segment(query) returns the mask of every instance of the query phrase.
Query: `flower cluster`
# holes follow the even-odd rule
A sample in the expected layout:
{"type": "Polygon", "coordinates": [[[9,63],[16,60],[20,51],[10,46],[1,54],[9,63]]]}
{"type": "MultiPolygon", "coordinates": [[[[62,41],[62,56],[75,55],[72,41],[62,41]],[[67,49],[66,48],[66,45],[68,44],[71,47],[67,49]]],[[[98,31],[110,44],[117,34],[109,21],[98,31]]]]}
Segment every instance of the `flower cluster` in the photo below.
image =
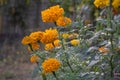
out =
{"type": "Polygon", "coordinates": [[[62,7],[61,9],[59,5],[55,5],[57,6],[53,6],[48,9],[42,11],[41,13],[43,22],[56,22],[56,21],[59,17],[63,16],[64,12],[64,9],[62,7]]]}
{"type": "Polygon", "coordinates": [[[53,42],[58,39],[58,33],[56,29],[54,29],[50,28],[50,29],[45,30],[45,32],[40,31],[34,32],[32,32],[29,36],[25,36],[22,40],[22,44],[27,45],[31,45],[27,47],[29,48],[27,49],[32,50],[38,50],[40,48],[40,44],[39,46],[38,42],[41,42],[45,44],[51,43],[55,43],[53,42]]]}
{"type": "Polygon", "coordinates": [[[48,73],[53,72],[59,69],[59,68],[61,64],[59,63],[61,62],[54,58],[49,58],[42,63],[42,67],[45,73],[48,73]]]}
{"type": "Polygon", "coordinates": [[[39,31],[35,32],[32,32],[29,36],[25,36],[22,40],[22,44],[27,45],[31,45],[27,48],[30,50],[38,50],[40,47],[38,43],[40,41],[41,41],[43,34],[43,32],[39,31]]]}
{"type": "Polygon", "coordinates": [[[72,22],[71,19],[63,16],[64,12],[64,10],[62,7],[61,9],[59,5],[55,5],[57,6],[53,6],[48,9],[42,11],[41,14],[43,22],[55,22],[57,26],[65,26],[71,23],[72,22]]]}

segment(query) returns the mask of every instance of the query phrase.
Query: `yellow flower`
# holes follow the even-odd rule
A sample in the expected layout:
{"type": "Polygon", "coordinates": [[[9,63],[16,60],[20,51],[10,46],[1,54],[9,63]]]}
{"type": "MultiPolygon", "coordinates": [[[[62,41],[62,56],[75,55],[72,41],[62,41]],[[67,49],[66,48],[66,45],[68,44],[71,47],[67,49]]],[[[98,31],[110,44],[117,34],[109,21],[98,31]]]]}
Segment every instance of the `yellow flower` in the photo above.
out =
{"type": "Polygon", "coordinates": [[[120,6],[120,0],[113,0],[112,7],[113,5],[114,9],[118,9],[120,6]]]}
{"type": "Polygon", "coordinates": [[[104,53],[104,54],[109,52],[109,49],[104,46],[103,46],[99,48],[98,47],[99,52],[104,53]]]}
{"type": "Polygon", "coordinates": [[[45,33],[44,31],[43,36],[41,40],[41,42],[45,44],[52,43],[57,39],[58,39],[58,31],[55,29],[51,29],[51,28],[47,30],[45,30],[45,33]]]}
{"type": "Polygon", "coordinates": [[[59,63],[61,62],[54,58],[49,58],[42,63],[43,72],[48,73],[53,72],[59,69],[59,68],[61,64],[59,63]]]}
{"type": "Polygon", "coordinates": [[[55,47],[51,44],[53,43],[49,43],[45,45],[45,50],[48,50],[46,51],[53,49],[55,47]]]}
{"type": "Polygon", "coordinates": [[[36,55],[32,55],[30,59],[30,62],[34,63],[38,62],[39,57],[36,55]]]}
{"type": "Polygon", "coordinates": [[[31,38],[32,37],[26,36],[22,39],[22,44],[26,45],[29,44],[36,42],[31,38]]]}
{"type": "Polygon", "coordinates": [[[109,0],[95,0],[94,3],[94,5],[98,8],[109,6],[109,0]]]}
{"type": "Polygon", "coordinates": [[[78,39],[74,39],[69,42],[74,46],[77,46],[80,42],[78,39]]]}
{"type": "Polygon", "coordinates": [[[42,11],[41,14],[43,22],[56,22],[56,21],[59,17],[63,16],[64,10],[62,7],[61,9],[59,5],[55,5],[57,6],[53,6],[48,9],[42,11]]]}
{"type": "Polygon", "coordinates": [[[62,16],[61,18],[60,16],[56,22],[57,26],[63,26],[64,27],[72,22],[70,18],[64,17],[62,16]]]}
{"type": "Polygon", "coordinates": [[[35,32],[33,32],[28,36],[30,37],[37,42],[38,41],[40,41],[43,35],[43,32],[39,31],[35,32]]]}
{"type": "Polygon", "coordinates": [[[69,37],[69,34],[68,33],[64,33],[63,35],[62,33],[62,37],[65,39],[69,37]]]}

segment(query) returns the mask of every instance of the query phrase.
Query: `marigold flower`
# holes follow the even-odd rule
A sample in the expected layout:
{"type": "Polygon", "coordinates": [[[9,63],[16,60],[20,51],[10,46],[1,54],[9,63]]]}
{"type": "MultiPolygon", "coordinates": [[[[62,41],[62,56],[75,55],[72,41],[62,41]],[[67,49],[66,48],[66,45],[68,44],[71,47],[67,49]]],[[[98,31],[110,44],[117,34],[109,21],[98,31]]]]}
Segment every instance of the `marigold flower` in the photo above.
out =
{"type": "Polygon", "coordinates": [[[61,18],[60,16],[56,22],[57,26],[63,26],[64,27],[72,22],[70,18],[64,17],[62,16],[61,18]]]}
{"type": "Polygon", "coordinates": [[[30,44],[32,45],[32,49],[35,50],[36,50],[40,49],[40,45],[37,43],[33,43],[35,44],[30,44]]]}
{"type": "Polygon", "coordinates": [[[95,0],[94,3],[94,5],[98,8],[109,6],[109,0],[95,0]]]}
{"type": "Polygon", "coordinates": [[[109,51],[109,49],[104,46],[103,46],[99,48],[98,47],[99,52],[104,53],[108,53],[109,51]]]}
{"type": "Polygon", "coordinates": [[[61,46],[60,41],[60,39],[59,41],[58,39],[54,41],[54,45],[55,47],[60,46],[61,46]]]}
{"type": "Polygon", "coordinates": [[[74,39],[69,42],[74,46],[77,46],[80,42],[78,39],[74,39]]]}
{"type": "Polygon", "coordinates": [[[45,50],[48,50],[46,51],[53,49],[54,47],[52,43],[49,43],[45,45],[45,50]]]}
{"type": "Polygon", "coordinates": [[[32,55],[30,59],[30,62],[34,63],[38,62],[39,57],[36,55],[32,55]]]}
{"type": "Polygon", "coordinates": [[[32,37],[26,36],[22,39],[22,44],[26,45],[29,44],[36,42],[31,38],[32,37]]]}
{"type": "Polygon", "coordinates": [[[45,50],[50,50],[54,48],[54,47],[61,46],[59,42],[60,42],[60,40],[56,40],[52,43],[49,43],[45,45],[45,50]]]}
{"type": "Polygon", "coordinates": [[[113,5],[114,9],[118,9],[120,6],[120,0],[113,0],[112,7],[113,5]]]}
{"type": "Polygon", "coordinates": [[[51,28],[47,30],[45,30],[45,33],[44,31],[43,36],[41,40],[41,42],[45,44],[52,43],[57,39],[58,39],[58,31],[55,29],[51,29],[51,28]]]}
{"type": "Polygon", "coordinates": [[[69,34],[68,33],[64,33],[63,35],[62,33],[62,37],[65,39],[69,37],[69,34]]]}
{"type": "Polygon", "coordinates": [[[64,10],[62,7],[61,9],[59,5],[55,5],[57,6],[53,6],[48,9],[42,11],[41,14],[43,22],[56,22],[56,21],[59,17],[63,16],[64,10]]]}
{"type": "Polygon", "coordinates": [[[49,58],[43,62],[42,65],[43,71],[46,73],[54,72],[54,71],[58,70],[61,64],[59,63],[61,62],[54,58],[49,58]]]}
{"type": "Polygon", "coordinates": [[[28,36],[30,37],[37,42],[38,41],[40,41],[43,35],[43,32],[39,31],[35,32],[33,32],[28,36]]]}

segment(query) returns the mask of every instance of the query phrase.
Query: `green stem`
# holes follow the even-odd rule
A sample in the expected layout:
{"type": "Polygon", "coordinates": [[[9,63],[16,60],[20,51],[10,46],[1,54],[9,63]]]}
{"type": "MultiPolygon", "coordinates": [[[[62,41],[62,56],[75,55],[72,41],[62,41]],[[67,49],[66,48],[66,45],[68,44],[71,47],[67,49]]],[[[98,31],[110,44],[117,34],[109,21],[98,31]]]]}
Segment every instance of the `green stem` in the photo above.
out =
{"type": "Polygon", "coordinates": [[[54,76],[56,79],[57,80],[59,80],[58,77],[57,77],[55,72],[54,71],[52,72],[54,76]]]}
{"type": "MultiPolygon", "coordinates": [[[[72,72],[74,72],[74,71],[71,66],[68,59],[67,54],[66,52],[65,55],[65,59],[66,57],[67,64],[72,72]]],[[[65,49],[64,43],[62,38],[62,47],[64,51],[65,49]]]]}
{"type": "Polygon", "coordinates": [[[110,74],[111,72],[111,76],[112,78],[114,74],[113,73],[114,68],[113,63],[113,56],[114,58],[113,54],[110,58],[110,65],[111,69],[110,74]]]}
{"type": "Polygon", "coordinates": [[[43,72],[42,76],[43,80],[47,80],[46,76],[43,72]]]}

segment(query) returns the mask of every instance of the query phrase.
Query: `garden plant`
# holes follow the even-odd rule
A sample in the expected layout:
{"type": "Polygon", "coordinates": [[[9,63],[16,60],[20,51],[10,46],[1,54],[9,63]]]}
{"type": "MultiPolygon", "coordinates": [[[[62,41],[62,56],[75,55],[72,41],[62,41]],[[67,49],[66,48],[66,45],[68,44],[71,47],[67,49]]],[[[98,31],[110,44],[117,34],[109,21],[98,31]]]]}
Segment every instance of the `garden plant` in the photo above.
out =
{"type": "Polygon", "coordinates": [[[120,78],[120,13],[120,0],[92,0],[92,4],[94,5],[95,13],[95,18],[94,22],[90,22],[92,21],[88,19],[83,20],[81,16],[82,15],[79,15],[80,8],[76,6],[76,19],[72,20],[71,18],[67,17],[64,8],[61,7],[61,5],[54,5],[42,11],[41,10],[40,16],[42,17],[42,21],[45,23],[53,23],[56,25],[44,31],[37,30],[39,31],[32,32],[28,35],[25,36],[22,40],[22,44],[27,46],[29,51],[33,54],[30,55],[30,61],[36,64],[37,64],[37,66],[33,72],[33,75],[42,76],[42,80],[119,80],[120,78]]]}

